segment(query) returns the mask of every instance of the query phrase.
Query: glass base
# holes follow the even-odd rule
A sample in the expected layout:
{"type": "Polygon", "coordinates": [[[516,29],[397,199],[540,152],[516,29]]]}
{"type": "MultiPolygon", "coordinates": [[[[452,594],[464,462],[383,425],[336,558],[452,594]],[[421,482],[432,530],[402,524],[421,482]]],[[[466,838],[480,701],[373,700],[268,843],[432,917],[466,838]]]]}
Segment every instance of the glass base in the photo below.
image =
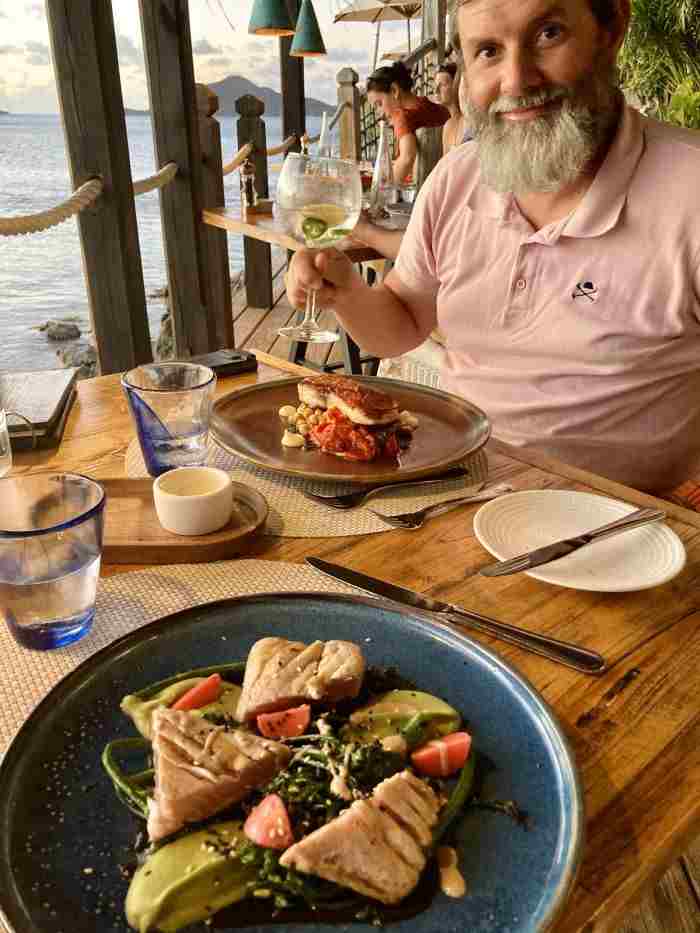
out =
{"type": "Polygon", "coordinates": [[[311,343],[333,343],[339,340],[341,335],[336,331],[319,328],[305,327],[301,325],[280,328],[278,332],[279,335],[290,340],[311,343]]]}
{"type": "Polygon", "coordinates": [[[79,615],[72,618],[28,625],[24,626],[17,623],[11,613],[6,618],[11,634],[18,643],[24,647],[36,650],[44,650],[56,648],[68,645],[80,639],[89,633],[93,626],[94,607],[79,615]]]}

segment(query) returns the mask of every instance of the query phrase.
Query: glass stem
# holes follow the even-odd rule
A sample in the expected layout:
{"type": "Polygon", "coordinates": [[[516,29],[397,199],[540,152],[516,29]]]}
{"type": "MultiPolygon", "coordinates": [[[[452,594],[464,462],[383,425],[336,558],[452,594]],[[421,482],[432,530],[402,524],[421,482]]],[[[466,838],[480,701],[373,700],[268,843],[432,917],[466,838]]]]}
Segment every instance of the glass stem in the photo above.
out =
{"type": "Polygon", "coordinates": [[[314,328],[316,325],[316,297],[317,293],[315,289],[308,289],[306,297],[306,303],[303,321],[302,320],[301,326],[305,328],[314,328]]]}

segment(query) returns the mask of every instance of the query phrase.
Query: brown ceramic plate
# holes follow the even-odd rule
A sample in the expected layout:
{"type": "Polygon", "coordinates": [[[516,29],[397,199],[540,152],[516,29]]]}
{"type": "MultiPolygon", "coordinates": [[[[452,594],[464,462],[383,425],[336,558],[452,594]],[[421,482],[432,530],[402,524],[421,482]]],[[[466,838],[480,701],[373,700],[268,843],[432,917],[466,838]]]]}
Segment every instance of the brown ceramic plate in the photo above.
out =
{"type": "Polygon", "coordinates": [[[300,378],[291,378],[257,385],[233,392],[217,400],[213,406],[211,432],[215,441],[226,450],[260,467],[276,472],[307,477],[312,480],[359,483],[401,481],[429,475],[468,458],[485,444],[490,434],[490,423],[484,412],[464,399],[433,388],[381,377],[358,376],[356,381],[390,393],[398,402],[400,408],[410,410],[420,420],[411,445],[402,455],[400,466],[384,459],[366,463],[348,461],[314,450],[281,447],[283,427],[278,414],[280,406],[299,403],[297,388],[300,378]]]}

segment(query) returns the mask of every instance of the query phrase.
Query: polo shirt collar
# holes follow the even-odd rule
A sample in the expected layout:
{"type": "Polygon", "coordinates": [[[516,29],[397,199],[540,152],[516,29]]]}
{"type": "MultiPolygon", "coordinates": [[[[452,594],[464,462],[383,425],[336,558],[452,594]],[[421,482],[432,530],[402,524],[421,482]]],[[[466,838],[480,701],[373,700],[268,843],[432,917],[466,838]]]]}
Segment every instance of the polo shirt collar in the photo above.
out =
{"type": "Polygon", "coordinates": [[[642,155],[644,147],[644,137],[641,118],[637,111],[624,104],[621,119],[616,135],[603,163],[580,204],[565,220],[558,233],[567,237],[585,238],[603,235],[616,226],[626,201],[631,181],[642,155]]]}

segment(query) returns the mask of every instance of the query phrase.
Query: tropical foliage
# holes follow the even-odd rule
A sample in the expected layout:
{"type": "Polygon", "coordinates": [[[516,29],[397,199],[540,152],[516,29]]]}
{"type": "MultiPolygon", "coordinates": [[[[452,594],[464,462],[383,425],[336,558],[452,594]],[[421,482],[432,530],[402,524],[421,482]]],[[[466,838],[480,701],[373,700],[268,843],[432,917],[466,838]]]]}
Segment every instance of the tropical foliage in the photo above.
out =
{"type": "Polygon", "coordinates": [[[633,0],[633,15],[630,29],[620,57],[620,63],[623,85],[637,97],[648,114],[700,130],[700,0],[633,0]]]}

